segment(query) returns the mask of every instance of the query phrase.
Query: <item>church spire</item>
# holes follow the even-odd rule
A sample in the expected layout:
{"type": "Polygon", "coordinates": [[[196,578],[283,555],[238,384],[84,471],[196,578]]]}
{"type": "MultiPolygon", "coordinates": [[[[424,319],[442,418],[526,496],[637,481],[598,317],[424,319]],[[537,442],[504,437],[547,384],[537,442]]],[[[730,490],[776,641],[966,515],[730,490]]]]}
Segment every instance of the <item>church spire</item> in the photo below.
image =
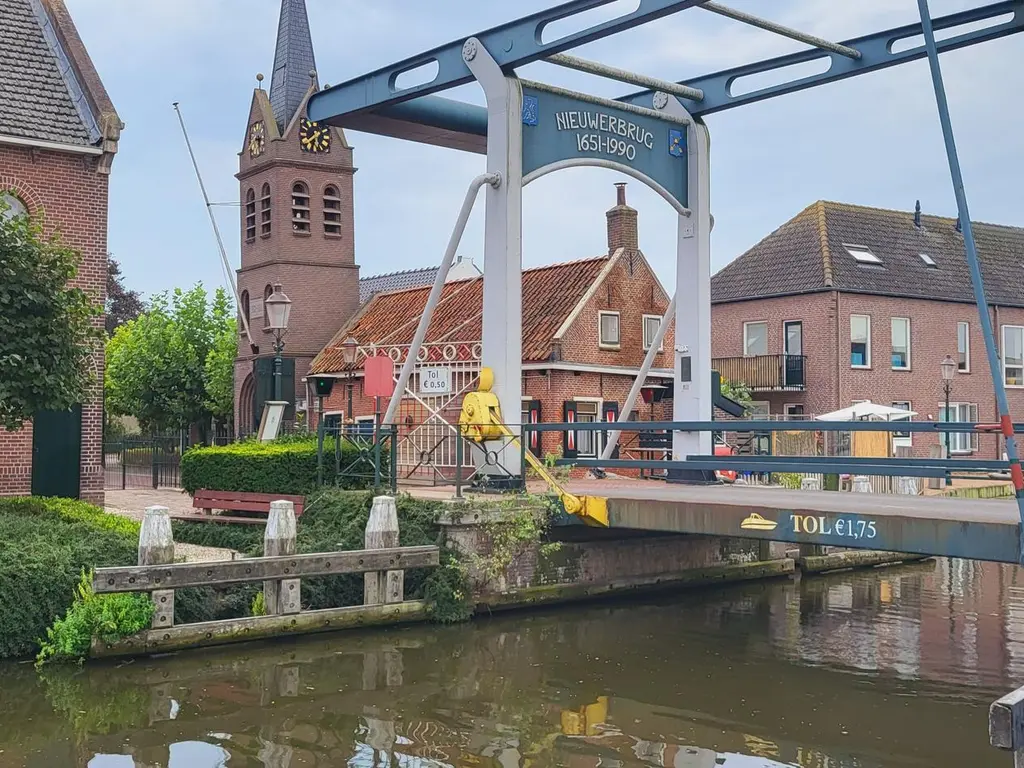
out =
{"type": "Polygon", "coordinates": [[[270,92],[270,100],[275,119],[283,132],[294,116],[310,87],[310,72],[316,69],[313,47],[305,0],[282,0],[277,43],[270,92]]]}

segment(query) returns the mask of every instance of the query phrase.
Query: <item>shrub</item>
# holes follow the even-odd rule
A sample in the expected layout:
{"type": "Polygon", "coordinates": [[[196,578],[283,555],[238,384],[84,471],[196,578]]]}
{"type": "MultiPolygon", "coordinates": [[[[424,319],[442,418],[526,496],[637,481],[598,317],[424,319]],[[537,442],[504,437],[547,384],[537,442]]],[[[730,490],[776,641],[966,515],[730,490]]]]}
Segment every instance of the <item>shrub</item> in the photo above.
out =
{"type": "MultiPolygon", "coordinates": [[[[301,440],[292,439],[267,443],[247,441],[224,446],[191,449],[181,457],[181,477],[183,488],[191,494],[200,489],[305,495],[313,493],[317,487],[317,440],[308,438],[301,440]]],[[[373,485],[374,471],[372,461],[360,459],[360,449],[345,441],[342,448],[341,466],[344,472],[336,480],[340,487],[350,489],[367,488],[373,485]]],[[[334,458],[332,447],[325,446],[324,469],[326,482],[333,482],[334,458]]],[[[382,461],[387,459],[385,450],[382,461]]]]}
{"type": "MultiPolygon", "coordinates": [[[[42,498],[0,498],[0,657],[26,657],[37,653],[50,625],[61,616],[60,635],[48,641],[55,647],[80,648],[87,644],[83,641],[76,645],[64,639],[76,634],[71,630],[83,626],[82,608],[70,613],[82,572],[98,567],[136,564],[140,522],[106,512],[90,504],[66,499],[42,498]]],[[[176,622],[185,623],[243,615],[258,585],[238,585],[220,589],[202,588],[181,590],[176,593],[176,622]]],[[[114,599],[94,617],[98,628],[115,626],[126,619],[133,599],[130,595],[103,596],[103,600],[114,599]]]]}
{"type": "Polygon", "coordinates": [[[147,594],[123,593],[96,596],[92,586],[92,572],[83,571],[72,603],[63,618],[58,618],[52,627],[47,629],[47,639],[43,642],[37,658],[38,667],[48,662],[79,661],[88,656],[93,636],[107,642],[113,642],[123,637],[138,633],[149,626],[155,611],[155,607],[147,594]]]}
{"type": "Polygon", "coordinates": [[[13,498],[0,500],[0,593],[0,657],[20,657],[34,654],[52,621],[66,612],[75,599],[75,588],[83,571],[99,566],[128,565],[137,563],[138,522],[108,514],[101,509],[81,502],[58,499],[13,498]]]}

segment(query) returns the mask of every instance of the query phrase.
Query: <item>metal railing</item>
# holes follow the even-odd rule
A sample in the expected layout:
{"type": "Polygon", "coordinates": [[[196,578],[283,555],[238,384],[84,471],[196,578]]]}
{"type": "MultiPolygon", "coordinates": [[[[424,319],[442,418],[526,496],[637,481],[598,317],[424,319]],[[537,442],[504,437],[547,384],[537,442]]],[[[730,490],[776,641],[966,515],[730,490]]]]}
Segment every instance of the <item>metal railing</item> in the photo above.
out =
{"type": "MultiPolygon", "coordinates": [[[[827,456],[702,455],[694,454],[681,461],[667,458],[635,459],[559,458],[556,465],[603,469],[617,469],[712,473],[718,471],[777,473],[844,474],[901,477],[944,478],[951,472],[978,473],[1007,472],[1010,468],[1010,461],[991,459],[975,459],[827,456]]],[[[855,432],[918,433],[943,434],[947,433],[998,434],[1000,426],[991,424],[934,422],[896,422],[864,421],[842,422],[802,421],[773,422],[757,421],[729,421],[728,429],[739,431],[774,432],[802,430],[827,433],[855,432]]],[[[695,422],[627,422],[616,425],[624,433],[638,435],[637,444],[664,445],[665,437],[676,432],[720,432],[725,424],[719,421],[695,422]]],[[[524,436],[530,433],[603,432],[609,427],[603,423],[546,423],[523,426],[524,436]]]]}
{"type": "Polygon", "coordinates": [[[806,367],[807,359],[805,355],[776,354],[745,357],[716,358],[712,360],[712,367],[730,382],[743,384],[752,391],[797,391],[804,390],[806,386],[806,367]]]}

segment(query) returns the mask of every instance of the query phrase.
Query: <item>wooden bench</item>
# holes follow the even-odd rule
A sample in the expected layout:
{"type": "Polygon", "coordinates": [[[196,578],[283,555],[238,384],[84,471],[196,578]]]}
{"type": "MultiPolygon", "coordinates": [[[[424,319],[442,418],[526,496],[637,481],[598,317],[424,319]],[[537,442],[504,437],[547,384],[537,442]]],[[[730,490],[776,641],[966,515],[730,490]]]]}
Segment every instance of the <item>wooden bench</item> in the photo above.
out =
{"type": "Polygon", "coordinates": [[[200,522],[237,523],[248,524],[265,525],[271,502],[278,500],[285,500],[293,503],[296,518],[301,516],[304,506],[304,497],[296,495],[253,493],[249,492],[223,491],[200,489],[194,494],[192,506],[200,511],[196,513],[171,515],[172,519],[200,522]],[[233,512],[242,512],[259,513],[259,516],[213,515],[214,510],[233,512]]]}

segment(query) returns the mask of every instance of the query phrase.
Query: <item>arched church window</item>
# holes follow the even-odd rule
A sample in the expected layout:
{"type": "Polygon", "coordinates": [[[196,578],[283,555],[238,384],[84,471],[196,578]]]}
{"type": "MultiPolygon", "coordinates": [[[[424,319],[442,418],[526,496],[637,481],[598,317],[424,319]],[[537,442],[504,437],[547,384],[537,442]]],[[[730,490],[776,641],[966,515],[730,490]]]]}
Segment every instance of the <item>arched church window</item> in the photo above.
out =
{"type": "Polygon", "coordinates": [[[21,199],[11,192],[0,192],[0,220],[10,220],[16,217],[27,215],[27,208],[21,199]]]}
{"type": "Polygon", "coordinates": [[[324,190],[323,204],[324,222],[324,229],[325,235],[340,237],[342,233],[341,218],[341,199],[337,186],[329,185],[324,190]]]}
{"type": "Polygon", "coordinates": [[[269,318],[265,308],[266,299],[267,301],[273,293],[273,288],[271,284],[267,284],[264,290],[263,302],[264,310],[263,308],[264,329],[269,328],[269,318]]]}
{"type": "Polygon", "coordinates": [[[252,242],[256,237],[256,226],[257,222],[256,211],[256,201],[254,189],[249,188],[246,194],[245,211],[245,239],[252,242]]]}
{"type": "MultiPolygon", "coordinates": [[[[242,290],[240,297],[241,311],[246,324],[248,324],[250,320],[250,298],[248,290],[242,290]]],[[[239,329],[241,334],[245,334],[245,324],[239,329]]]]}
{"type": "Polygon", "coordinates": [[[271,188],[269,183],[264,183],[262,188],[260,205],[261,209],[261,231],[260,233],[262,237],[267,237],[271,235],[272,228],[271,219],[271,188]]]}
{"type": "Polygon", "coordinates": [[[292,188],[292,222],[293,232],[297,234],[310,234],[310,221],[311,217],[309,188],[304,182],[295,182],[292,188]]]}

